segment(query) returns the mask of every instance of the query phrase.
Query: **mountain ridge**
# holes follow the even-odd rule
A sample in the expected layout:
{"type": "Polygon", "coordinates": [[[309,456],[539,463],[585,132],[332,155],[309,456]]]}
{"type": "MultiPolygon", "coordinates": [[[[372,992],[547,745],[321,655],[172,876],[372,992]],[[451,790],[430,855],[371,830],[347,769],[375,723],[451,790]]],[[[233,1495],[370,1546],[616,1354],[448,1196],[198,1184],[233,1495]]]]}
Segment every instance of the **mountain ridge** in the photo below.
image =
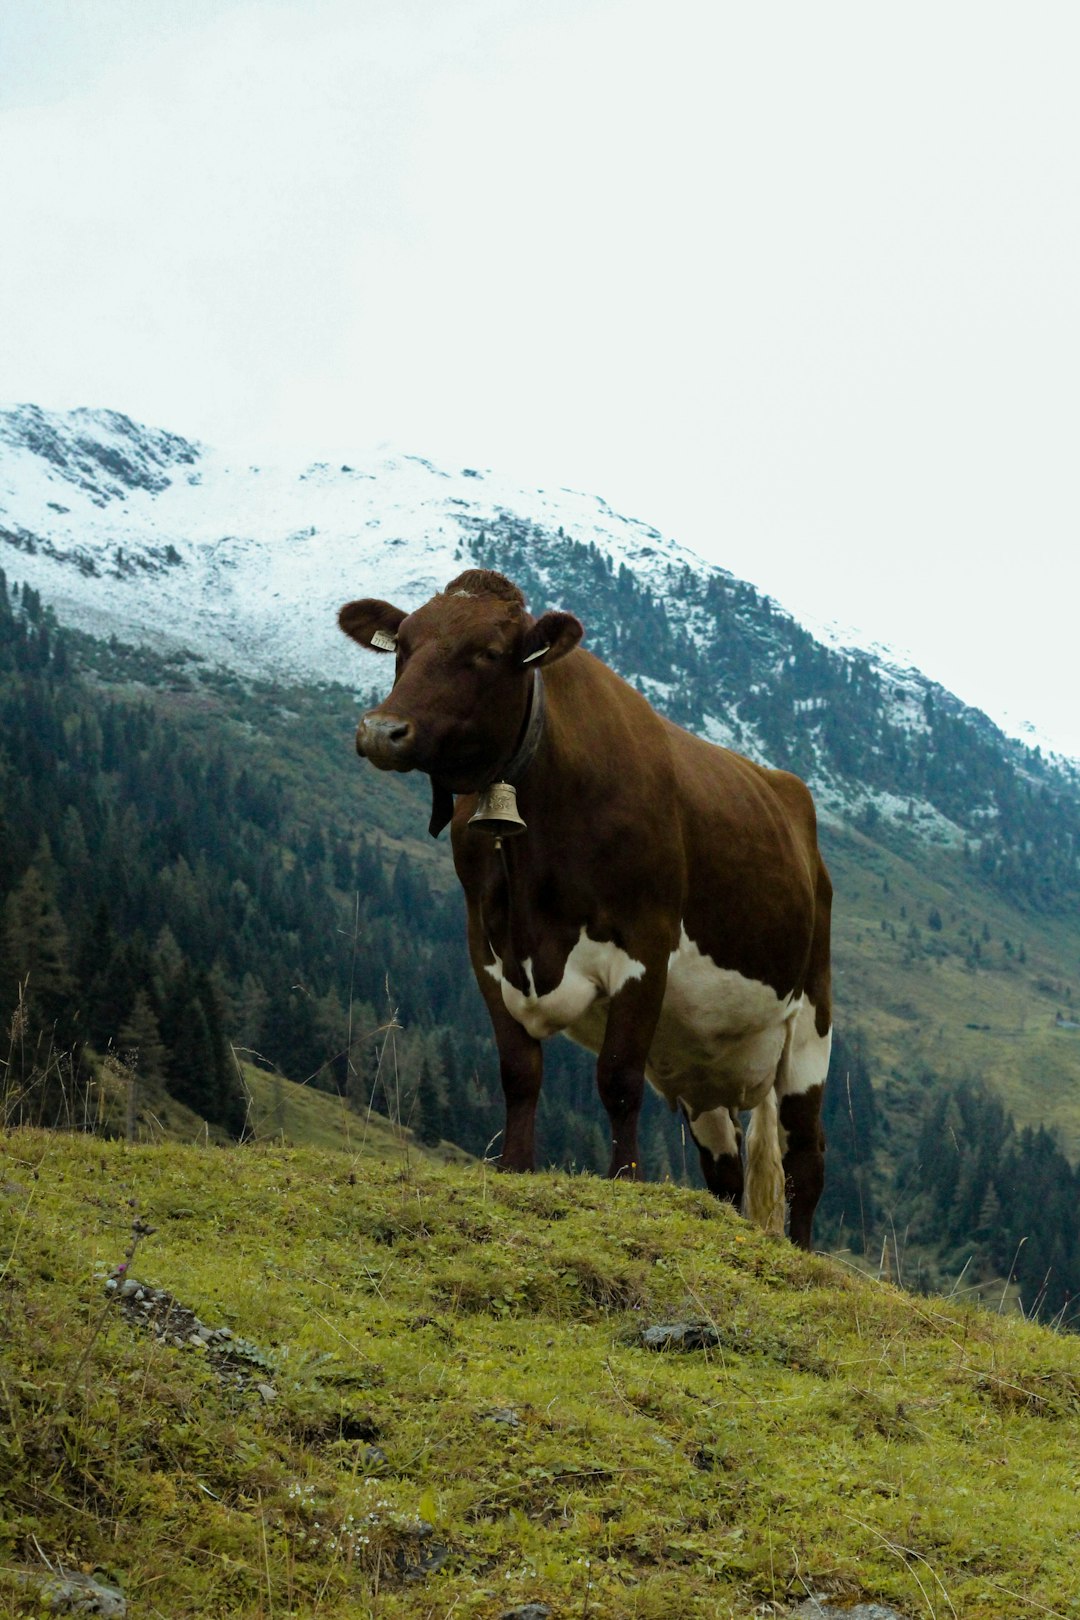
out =
{"type": "MultiPolygon", "coordinates": [[[[347,463],[256,464],[110,410],[47,411],[28,404],[0,412],[0,543],[20,555],[19,570],[76,628],[163,646],[184,647],[213,662],[265,676],[361,684],[355,657],[340,640],[333,620],[344,597],[372,587],[412,608],[441,587],[472,555],[478,531],[526,522],[549,549],[568,537],[595,545],[616,568],[624,564],[655,594],[671,594],[673,571],[734,584],[736,578],[641,520],[624,517],[601,497],[568,488],[529,490],[485,467],[448,471],[423,457],[380,448],[347,463]],[[277,620],[282,605],[288,608],[288,624],[277,620]]],[[[878,672],[892,704],[911,710],[929,691],[1030,750],[1031,746],[884,647],[859,648],[826,625],[807,625],[763,593],[755,593],[772,614],[796,624],[838,657],[862,659],[878,672]]],[[[1079,762],[1055,753],[1050,763],[1080,780],[1079,762]]],[[[701,625],[689,624],[690,639],[701,642],[701,625]]]]}

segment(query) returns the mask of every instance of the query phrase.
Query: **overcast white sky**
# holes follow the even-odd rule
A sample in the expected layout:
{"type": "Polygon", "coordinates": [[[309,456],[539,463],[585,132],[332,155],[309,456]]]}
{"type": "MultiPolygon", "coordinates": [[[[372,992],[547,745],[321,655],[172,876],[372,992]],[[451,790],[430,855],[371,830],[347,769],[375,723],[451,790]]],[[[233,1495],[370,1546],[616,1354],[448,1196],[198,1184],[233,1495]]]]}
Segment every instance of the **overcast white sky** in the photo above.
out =
{"type": "Polygon", "coordinates": [[[1077,664],[1080,552],[1080,7],[959,0],[708,0],[0,0],[0,398],[60,407],[103,404],[210,442],[325,456],[381,440],[444,460],[592,490],[766,589],[797,612],[838,619],[897,646],[971,702],[1033,720],[1060,746],[1080,755],[1077,664]]]}

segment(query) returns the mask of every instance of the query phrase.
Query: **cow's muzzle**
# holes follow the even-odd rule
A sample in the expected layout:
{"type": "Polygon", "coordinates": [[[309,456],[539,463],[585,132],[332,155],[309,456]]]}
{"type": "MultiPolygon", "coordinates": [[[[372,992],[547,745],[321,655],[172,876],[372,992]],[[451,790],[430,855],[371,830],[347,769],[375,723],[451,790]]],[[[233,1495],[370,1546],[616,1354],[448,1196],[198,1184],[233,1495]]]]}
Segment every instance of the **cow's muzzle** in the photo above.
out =
{"type": "Polygon", "coordinates": [[[405,771],[412,769],[415,735],[412,722],[398,717],[371,712],[361,717],[356,736],[357,753],[366,758],[379,769],[405,771]]]}

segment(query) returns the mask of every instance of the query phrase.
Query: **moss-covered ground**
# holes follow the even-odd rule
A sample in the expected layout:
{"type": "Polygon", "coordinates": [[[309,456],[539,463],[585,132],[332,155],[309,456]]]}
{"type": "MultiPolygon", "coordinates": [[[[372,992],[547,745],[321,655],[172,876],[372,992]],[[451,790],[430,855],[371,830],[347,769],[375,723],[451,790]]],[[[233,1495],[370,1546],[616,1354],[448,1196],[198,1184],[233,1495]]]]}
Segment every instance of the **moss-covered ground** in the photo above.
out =
{"type": "Polygon", "coordinates": [[[913,1617],[1080,1615],[1080,1341],[949,1300],[910,1297],[758,1233],[701,1193],[560,1176],[502,1177],[484,1166],[439,1165],[416,1150],[140,1145],[19,1131],[0,1138],[0,1614],[39,1612],[17,1573],[57,1561],[121,1584],[133,1615],[490,1618],[534,1600],[556,1616],[618,1620],[786,1613],[811,1591],[841,1601],[880,1600],[913,1617]],[[134,1222],[145,1223],[127,1272],[233,1337],[230,1352],[162,1341],[104,1283],[130,1252],[134,1222]],[[689,1320],[713,1330],[712,1348],[656,1354],[640,1341],[644,1326],[689,1320]]]}

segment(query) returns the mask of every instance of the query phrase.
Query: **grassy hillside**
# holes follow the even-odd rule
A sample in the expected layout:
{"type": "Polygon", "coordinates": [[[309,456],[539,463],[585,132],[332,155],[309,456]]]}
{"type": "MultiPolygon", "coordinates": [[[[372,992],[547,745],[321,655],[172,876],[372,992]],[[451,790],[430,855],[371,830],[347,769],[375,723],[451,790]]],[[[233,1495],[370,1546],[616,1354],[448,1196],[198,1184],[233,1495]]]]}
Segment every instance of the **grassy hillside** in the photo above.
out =
{"type": "Polygon", "coordinates": [[[121,1143],[24,1131],[0,1139],[0,1615],[40,1612],[21,1574],[55,1560],[123,1586],[133,1613],[149,1615],[495,1617],[533,1600],[560,1616],[611,1620],[783,1613],[810,1592],[886,1602],[915,1617],[1080,1613],[1076,1492],[1080,1482],[1080,1342],[943,1299],[915,1300],[756,1233],[706,1196],[660,1185],[634,1187],[563,1176],[511,1178],[353,1139],[352,1152],[121,1143]],[[708,1347],[657,1353],[642,1340],[645,1327],[695,1322],[708,1347]],[[154,1293],[104,1289],[127,1256],[126,1273],[154,1293]]]}
{"type": "Polygon", "coordinates": [[[300,1085],[245,1063],[242,1069],[249,1105],[246,1137],[255,1143],[337,1150],[364,1157],[374,1154],[383,1158],[405,1157],[418,1153],[421,1159],[440,1163],[469,1163],[471,1157],[451,1143],[419,1148],[413,1131],[373,1111],[358,1114],[343,1098],[300,1085]]]}
{"type": "Polygon", "coordinates": [[[974,1077],[992,1084],[1019,1124],[1055,1126],[1072,1160],[1080,1156],[1080,1030],[1066,1027],[1080,1020],[1080,931],[1075,920],[1024,912],[981,883],[958,852],[913,841],[890,846],[851,829],[829,828],[823,833],[836,891],[834,948],[838,1021],[855,1020],[872,1039],[876,1076],[882,1082],[892,1073],[974,1077]]]}

